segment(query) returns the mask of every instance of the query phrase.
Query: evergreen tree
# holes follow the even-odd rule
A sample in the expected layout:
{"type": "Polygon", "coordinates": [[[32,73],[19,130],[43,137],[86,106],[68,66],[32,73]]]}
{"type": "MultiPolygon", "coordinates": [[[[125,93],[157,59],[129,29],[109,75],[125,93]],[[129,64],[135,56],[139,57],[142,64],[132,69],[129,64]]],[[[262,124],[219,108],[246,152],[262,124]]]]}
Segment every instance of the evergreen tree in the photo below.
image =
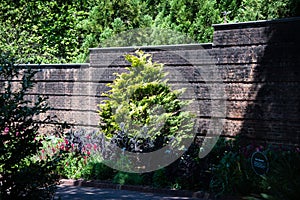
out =
{"type": "Polygon", "coordinates": [[[133,55],[126,55],[126,59],[132,65],[127,68],[128,73],[116,74],[117,77],[112,84],[108,84],[112,89],[104,95],[108,96],[108,100],[104,100],[100,107],[99,116],[100,114],[100,127],[102,132],[109,138],[116,138],[121,130],[124,137],[122,141],[118,142],[119,148],[124,148],[129,151],[136,151],[133,141],[137,142],[140,150],[144,152],[156,150],[165,145],[173,139],[180,140],[184,138],[189,138],[188,134],[192,131],[193,125],[192,114],[188,111],[184,109],[189,103],[189,101],[183,101],[178,98],[185,90],[172,90],[170,86],[165,78],[167,74],[163,70],[164,64],[152,63],[152,58],[150,54],[146,54],[141,51],[136,51],[137,56],[133,55]]]}

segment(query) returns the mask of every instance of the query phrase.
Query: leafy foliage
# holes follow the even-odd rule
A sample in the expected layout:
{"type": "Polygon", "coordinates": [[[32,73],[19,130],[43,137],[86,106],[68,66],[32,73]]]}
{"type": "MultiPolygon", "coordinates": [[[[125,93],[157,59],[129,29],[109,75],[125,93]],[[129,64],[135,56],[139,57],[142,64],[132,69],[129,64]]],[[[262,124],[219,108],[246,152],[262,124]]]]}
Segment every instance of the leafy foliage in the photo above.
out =
{"type": "MultiPolygon", "coordinates": [[[[213,175],[210,182],[210,188],[217,196],[227,194],[246,196],[248,200],[269,199],[275,200],[284,199],[297,199],[299,195],[298,189],[300,184],[299,180],[300,174],[298,171],[300,165],[299,160],[299,148],[288,146],[269,145],[265,146],[257,144],[242,145],[240,138],[237,138],[233,141],[227,141],[225,150],[220,156],[219,161],[214,163],[212,166],[212,173],[213,175]],[[255,151],[260,151],[266,155],[268,159],[270,168],[267,174],[259,176],[260,175],[255,174],[251,166],[251,156],[255,151]]],[[[215,147],[214,151],[218,150],[219,147],[224,148],[219,145],[215,147]]]]}
{"type": "MultiPolygon", "coordinates": [[[[264,0],[253,0],[251,1],[247,0],[243,0],[241,4],[239,9],[237,11],[237,15],[234,19],[237,21],[250,21],[261,20],[272,19],[281,18],[287,16],[293,16],[293,12],[296,12],[294,7],[292,7],[293,4],[298,1],[282,0],[278,1],[264,0]]],[[[299,9],[299,5],[298,5],[298,9],[299,9]]],[[[299,4],[299,0],[298,3],[296,3],[299,4]]]]}
{"type": "Polygon", "coordinates": [[[147,152],[156,150],[167,144],[173,138],[183,136],[193,129],[192,114],[182,109],[190,103],[187,101],[181,101],[178,97],[184,90],[172,90],[165,79],[166,74],[163,70],[163,64],[153,63],[151,55],[145,54],[141,51],[136,51],[137,56],[133,55],[126,55],[126,60],[131,63],[131,67],[127,67],[128,73],[116,74],[117,77],[112,84],[108,84],[112,89],[105,95],[109,98],[99,105],[100,125],[101,131],[109,138],[119,135],[119,131],[123,131],[125,136],[121,143],[117,143],[120,148],[124,148],[129,151],[138,151],[134,144],[132,144],[131,140],[139,140],[138,145],[139,151],[147,152]],[[148,143],[152,141],[153,145],[142,145],[144,142],[148,143]]]}
{"type": "Polygon", "coordinates": [[[116,173],[114,170],[101,162],[98,161],[91,158],[88,162],[86,166],[83,171],[83,177],[90,180],[111,180],[114,176],[116,173]]]}
{"type": "Polygon", "coordinates": [[[70,1],[22,1],[1,1],[0,14],[1,12],[0,25],[0,48],[3,50],[12,52],[12,55],[22,63],[58,63],[71,62],[78,55],[83,37],[83,32],[78,29],[77,25],[87,14],[88,8],[82,8],[80,2],[73,3],[70,1]]]}
{"type": "Polygon", "coordinates": [[[278,149],[274,151],[274,147],[271,146],[270,148],[266,150],[268,156],[271,161],[270,166],[270,172],[265,176],[261,177],[262,186],[263,185],[267,186],[267,189],[263,191],[264,192],[260,195],[266,199],[278,200],[283,199],[298,199],[300,194],[299,190],[300,184],[300,175],[299,171],[300,163],[300,155],[299,148],[278,149]]]}
{"type": "Polygon", "coordinates": [[[213,29],[211,25],[214,23],[220,23],[221,21],[220,14],[217,8],[217,3],[213,0],[203,0],[199,1],[181,0],[174,0],[172,1],[167,1],[160,4],[161,10],[155,19],[155,26],[163,28],[169,28],[183,33],[187,33],[187,35],[196,41],[203,42],[211,42],[212,38],[213,29]]]}
{"type": "Polygon", "coordinates": [[[37,118],[41,113],[45,113],[49,108],[44,98],[38,97],[35,102],[26,99],[26,93],[34,86],[33,77],[36,72],[28,68],[22,68],[14,64],[14,60],[8,54],[1,54],[0,61],[0,77],[1,81],[0,110],[0,199],[43,199],[50,198],[54,191],[54,187],[58,177],[53,172],[56,167],[56,161],[48,158],[42,161],[38,161],[31,158],[39,151],[42,142],[37,139],[39,126],[37,118]]]}
{"type": "Polygon", "coordinates": [[[99,170],[94,171],[94,167],[96,167],[100,164],[95,155],[97,153],[101,153],[97,150],[101,149],[98,144],[99,140],[97,142],[90,137],[96,133],[93,131],[90,132],[83,129],[77,129],[72,127],[65,123],[61,125],[54,125],[54,129],[49,128],[47,133],[38,137],[41,141],[42,146],[41,150],[37,156],[36,160],[43,160],[49,157],[51,158],[55,157],[56,154],[60,155],[60,158],[56,168],[56,172],[61,176],[59,177],[76,179],[84,177],[88,178],[92,178],[96,174],[98,175],[99,170]]]}
{"type": "Polygon", "coordinates": [[[153,174],[152,176],[153,186],[158,188],[162,188],[166,187],[170,184],[167,177],[166,172],[166,168],[161,168],[163,169],[156,170],[153,174]]]}
{"type": "Polygon", "coordinates": [[[143,181],[143,179],[141,175],[134,173],[119,172],[114,176],[113,181],[113,182],[121,185],[127,184],[130,185],[140,185],[143,181]]]}
{"type": "Polygon", "coordinates": [[[145,15],[146,4],[139,0],[121,0],[123,1],[115,0],[97,0],[94,4],[89,13],[89,16],[79,24],[80,28],[87,32],[82,46],[86,52],[81,56],[86,56],[88,52],[87,53],[87,48],[92,47],[102,46],[102,42],[107,39],[120,32],[136,28],[141,28],[148,27],[151,25],[149,17],[151,16],[145,15]]]}
{"type": "MultiPolygon", "coordinates": [[[[85,62],[88,57],[88,48],[100,46],[105,46],[104,41],[108,38],[112,37],[121,32],[138,28],[154,28],[169,29],[186,34],[192,39],[197,42],[211,42],[213,30],[211,26],[214,23],[260,20],[299,16],[300,12],[300,4],[299,0],[231,0],[173,0],[169,1],[147,0],[84,0],[64,1],[60,0],[48,1],[38,1],[28,0],[10,1],[0,0],[0,50],[11,51],[14,56],[23,63],[55,63],[78,62],[85,62]],[[225,14],[227,20],[223,19],[225,14]]],[[[178,41],[174,40],[171,42],[175,43],[178,41]]]]}

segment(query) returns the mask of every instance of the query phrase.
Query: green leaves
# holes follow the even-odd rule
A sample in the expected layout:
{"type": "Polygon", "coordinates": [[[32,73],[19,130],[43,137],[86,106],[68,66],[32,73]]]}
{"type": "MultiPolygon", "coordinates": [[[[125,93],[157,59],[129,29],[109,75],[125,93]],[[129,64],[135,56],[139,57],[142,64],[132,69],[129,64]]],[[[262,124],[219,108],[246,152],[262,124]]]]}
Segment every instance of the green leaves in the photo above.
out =
{"type": "MultiPolygon", "coordinates": [[[[52,63],[85,62],[88,57],[89,48],[101,46],[105,47],[111,45],[114,41],[107,42],[106,40],[117,35],[122,32],[140,28],[147,28],[170,29],[186,35],[194,41],[202,43],[207,42],[212,42],[213,29],[211,25],[217,23],[259,20],[298,16],[300,8],[300,4],[299,0],[280,0],[276,1],[268,0],[226,0],[222,1],[216,0],[177,0],[163,1],[149,0],[145,1],[139,0],[99,0],[91,1],[85,0],[63,1],[58,0],[52,1],[43,1],[22,0],[18,1],[1,1],[0,12],[0,49],[3,51],[10,51],[16,59],[23,63],[52,63]],[[222,13],[226,13],[226,20],[222,13]]],[[[191,42],[192,41],[166,35],[158,39],[169,38],[165,41],[156,41],[158,36],[152,38],[142,37],[148,34],[144,34],[135,37],[139,45],[172,44],[191,42]]],[[[120,45],[123,41],[118,40],[113,46],[120,45]]],[[[134,40],[131,38],[125,38],[129,41],[134,40]]]]}
{"type": "Polygon", "coordinates": [[[125,56],[126,60],[132,64],[127,68],[128,73],[117,74],[117,77],[112,84],[108,84],[112,89],[105,94],[109,99],[104,101],[99,105],[100,125],[101,131],[110,139],[121,130],[120,124],[124,123],[127,137],[132,138],[136,137],[141,133],[141,129],[147,129],[147,136],[155,140],[156,149],[161,148],[167,141],[161,138],[178,137],[178,140],[192,130],[193,124],[192,115],[187,111],[182,109],[190,103],[187,101],[183,101],[178,98],[182,94],[183,90],[172,90],[165,79],[167,74],[163,71],[163,64],[153,63],[151,55],[137,50],[134,55],[129,54],[125,56]]]}
{"type": "Polygon", "coordinates": [[[243,22],[244,21],[248,21],[263,20],[281,18],[295,16],[299,15],[298,11],[297,11],[293,8],[298,7],[299,9],[300,2],[297,0],[281,0],[277,1],[267,0],[243,0],[241,3],[240,8],[236,9],[235,8],[236,16],[233,16],[234,20],[237,21],[243,22]]]}
{"type": "Polygon", "coordinates": [[[1,3],[0,13],[2,13],[0,20],[0,48],[6,51],[10,50],[15,58],[22,63],[58,63],[71,62],[78,53],[81,45],[79,41],[82,36],[81,31],[76,26],[82,19],[83,13],[81,9],[81,5],[66,2],[61,4],[57,1],[24,1],[20,0],[19,4],[9,3],[1,3]]]}
{"type": "Polygon", "coordinates": [[[34,138],[38,135],[39,123],[37,119],[41,113],[45,113],[49,109],[44,97],[39,97],[35,100],[28,99],[28,91],[32,88],[34,83],[33,78],[36,73],[29,68],[16,65],[10,54],[6,54],[2,52],[0,59],[0,77],[1,81],[0,108],[0,191],[0,199],[22,199],[27,198],[32,199],[36,199],[40,198],[45,199],[49,198],[54,190],[51,189],[57,178],[53,172],[55,168],[52,161],[42,162],[34,162],[31,157],[37,153],[41,144],[34,138]]]}

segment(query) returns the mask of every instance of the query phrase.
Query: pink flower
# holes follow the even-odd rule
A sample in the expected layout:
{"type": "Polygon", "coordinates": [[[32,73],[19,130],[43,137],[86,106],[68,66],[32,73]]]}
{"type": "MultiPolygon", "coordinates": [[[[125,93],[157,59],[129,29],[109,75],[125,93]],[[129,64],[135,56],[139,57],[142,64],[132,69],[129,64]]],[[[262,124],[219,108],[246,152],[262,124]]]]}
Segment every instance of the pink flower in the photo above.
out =
{"type": "Polygon", "coordinates": [[[92,145],[91,144],[87,144],[86,147],[87,149],[91,149],[92,147],[92,145]]]}
{"type": "Polygon", "coordinates": [[[65,144],[68,145],[69,142],[66,138],[65,140],[65,144]]]}
{"type": "Polygon", "coordinates": [[[16,132],[16,136],[20,135],[19,134],[19,132],[16,132]]]}
{"type": "Polygon", "coordinates": [[[4,130],[3,135],[7,135],[9,132],[9,128],[7,126],[4,130]]]}

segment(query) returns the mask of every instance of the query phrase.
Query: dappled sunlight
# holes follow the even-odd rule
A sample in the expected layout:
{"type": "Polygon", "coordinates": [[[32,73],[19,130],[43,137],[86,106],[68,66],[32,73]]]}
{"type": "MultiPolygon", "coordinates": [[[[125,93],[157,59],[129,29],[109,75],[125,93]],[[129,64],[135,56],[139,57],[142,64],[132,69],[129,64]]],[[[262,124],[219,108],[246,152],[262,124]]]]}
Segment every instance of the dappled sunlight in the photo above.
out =
{"type": "Polygon", "coordinates": [[[170,200],[174,199],[187,200],[193,199],[195,198],[187,197],[172,196],[166,195],[149,193],[145,193],[133,191],[120,190],[108,189],[102,189],[90,187],[69,186],[60,185],[58,188],[55,198],[55,199],[68,200],[86,200],[84,199],[91,200],[101,199],[112,200],[147,200],[165,200],[170,199],[170,200]]]}

